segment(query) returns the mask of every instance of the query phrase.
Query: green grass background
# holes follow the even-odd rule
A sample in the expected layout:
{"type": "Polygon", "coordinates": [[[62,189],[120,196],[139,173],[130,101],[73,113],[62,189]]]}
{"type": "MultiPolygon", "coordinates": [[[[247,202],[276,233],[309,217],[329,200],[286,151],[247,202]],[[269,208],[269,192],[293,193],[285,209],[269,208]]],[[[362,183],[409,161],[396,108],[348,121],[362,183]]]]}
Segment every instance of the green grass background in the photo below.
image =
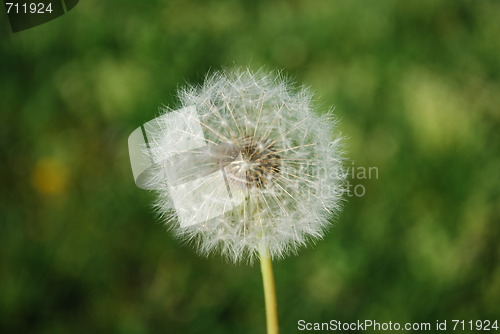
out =
{"type": "Polygon", "coordinates": [[[230,265],[217,258],[204,259],[170,235],[149,207],[154,195],[134,187],[128,158],[127,137],[134,128],[158,115],[159,105],[176,106],[175,90],[186,83],[201,83],[206,73],[227,66],[280,69],[316,92],[320,110],[334,105],[347,146],[350,166],[378,167],[379,179],[351,181],[365,186],[366,196],[348,198],[334,226],[323,240],[275,264],[279,309],[282,333],[298,333],[297,320],[313,322],[366,320],[433,323],[437,320],[500,320],[500,2],[483,0],[359,1],[104,1],[90,0],[81,2],[66,15],[36,28],[12,34],[4,10],[1,15],[0,79],[0,181],[0,333],[263,333],[266,328],[259,266],[230,265]]]}

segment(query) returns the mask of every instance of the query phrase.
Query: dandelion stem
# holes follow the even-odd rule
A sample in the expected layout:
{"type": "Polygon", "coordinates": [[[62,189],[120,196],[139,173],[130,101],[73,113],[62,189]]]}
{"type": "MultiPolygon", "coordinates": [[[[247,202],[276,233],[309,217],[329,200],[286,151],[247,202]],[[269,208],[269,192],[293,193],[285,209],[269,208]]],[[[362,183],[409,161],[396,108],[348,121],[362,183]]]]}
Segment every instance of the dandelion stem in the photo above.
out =
{"type": "Polygon", "coordinates": [[[271,258],[270,258],[266,247],[261,246],[259,252],[261,267],[264,291],[265,301],[266,314],[267,328],[267,334],[279,334],[278,317],[276,295],[273,271],[271,258]]]}

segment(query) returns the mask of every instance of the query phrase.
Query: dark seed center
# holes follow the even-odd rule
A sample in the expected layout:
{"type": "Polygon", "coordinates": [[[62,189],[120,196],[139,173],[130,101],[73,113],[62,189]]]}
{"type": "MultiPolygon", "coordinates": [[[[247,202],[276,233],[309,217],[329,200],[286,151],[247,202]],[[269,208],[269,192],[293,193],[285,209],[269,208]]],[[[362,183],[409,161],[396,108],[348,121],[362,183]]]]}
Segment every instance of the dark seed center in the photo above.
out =
{"type": "Polygon", "coordinates": [[[248,188],[262,188],[268,186],[270,182],[280,171],[280,157],[272,142],[264,140],[257,140],[254,138],[246,137],[235,147],[232,155],[234,159],[229,170],[234,178],[241,182],[245,183],[248,188]]]}

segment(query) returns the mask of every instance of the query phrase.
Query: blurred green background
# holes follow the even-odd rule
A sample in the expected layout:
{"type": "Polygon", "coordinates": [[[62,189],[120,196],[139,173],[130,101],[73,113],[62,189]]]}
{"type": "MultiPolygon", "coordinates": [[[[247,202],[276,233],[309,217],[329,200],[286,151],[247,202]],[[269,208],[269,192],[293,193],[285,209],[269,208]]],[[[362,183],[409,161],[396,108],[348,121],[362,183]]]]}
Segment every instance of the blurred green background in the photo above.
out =
{"type": "Polygon", "coordinates": [[[500,320],[500,2],[464,0],[378,1],[147,1],[108,1],[86,0],[57,20],[12,35],[4,10],[1,15],[0,96],[1,193],[0,202],[0,333],[262,333],[266,330],[259,265],[231,265],[218,258],[201,259],[193,249],[172,238],[150,208],[153,195],[134,187],[128,158],[127,137],[134,128],[158,115],[159,105],[176,106],[176,89],[184,84],[201,82],[207,72],[232,65],[280,69],[316,92],[320,110],[333,106],[341,121],[340,130],[347,136],[348,166],[378,167],[379,179],[354,179],[367,191],[363,197],[350,197],[326,239],[274,265],[282,333],[298,333],[296,321],[324,322],[334,318],[344,322],[368,319],[398,322],[426,322],[481,319],[500,320]]]}

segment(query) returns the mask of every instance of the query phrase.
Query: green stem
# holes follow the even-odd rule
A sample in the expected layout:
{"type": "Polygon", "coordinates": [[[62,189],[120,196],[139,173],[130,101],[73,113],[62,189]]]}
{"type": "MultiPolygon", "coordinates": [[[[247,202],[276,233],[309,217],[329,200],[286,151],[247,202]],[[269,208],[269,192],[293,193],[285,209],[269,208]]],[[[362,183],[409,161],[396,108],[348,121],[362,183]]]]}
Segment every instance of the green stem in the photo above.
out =
{"type": "Polygon", "coordinates": [[[267,334],[279,334],[278,317],[276,295],[273,271],[271,258],[270,258],[266,247],[261,247],[259,252],[261,267],[264,290],[265,302],[266,313],[267,327],[267,334]]]}

